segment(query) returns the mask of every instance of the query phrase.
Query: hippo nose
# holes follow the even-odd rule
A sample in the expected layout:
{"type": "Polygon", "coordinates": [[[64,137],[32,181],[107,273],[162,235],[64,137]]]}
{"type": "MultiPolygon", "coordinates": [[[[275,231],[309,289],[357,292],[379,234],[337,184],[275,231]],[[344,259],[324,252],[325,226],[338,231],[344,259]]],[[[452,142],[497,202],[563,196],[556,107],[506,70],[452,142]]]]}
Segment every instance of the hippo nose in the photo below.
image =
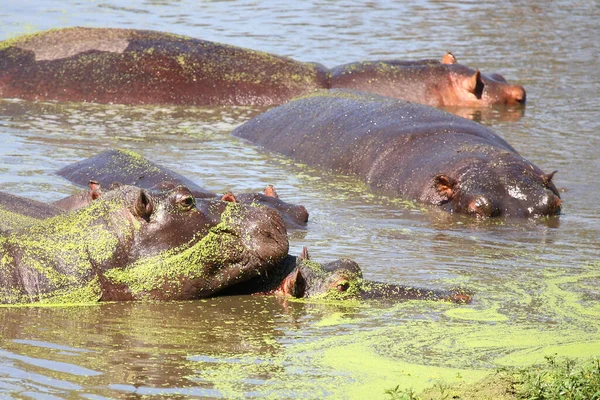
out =
{"type": "Polygon", "coordinates": [[[521,86],[517,85],[513,86],[511,86],[508,90],[509,92],[507,96],[507,101],[508,105],[525,104],[526,102],[526,93],[525,89],[521,86]]]}
{"type": "Polygon", "coordinates": [[[243,236],[244,245],[253,252],[256,257],[261,260],[267,262],[276,262],[282,259],[287,255],[289,248],[287,233],[284,222],[278,212],[272,209],[264,207],[260,207],[261,212],[253,222],[249,228],[248,234],[243,236]]]}

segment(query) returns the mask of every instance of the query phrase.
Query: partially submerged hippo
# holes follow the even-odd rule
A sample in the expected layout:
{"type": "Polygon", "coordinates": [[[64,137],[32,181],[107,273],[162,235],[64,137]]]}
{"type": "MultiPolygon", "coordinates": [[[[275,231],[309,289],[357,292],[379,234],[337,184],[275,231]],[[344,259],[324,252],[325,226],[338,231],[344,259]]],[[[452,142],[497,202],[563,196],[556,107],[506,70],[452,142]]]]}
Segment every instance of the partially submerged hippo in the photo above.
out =
{"type": "Polygon", "coordinates": [[[37,100],[80,101],[103,103],[142,104],[220,105],[273,105],[326,86],[327,68],[317,64],[300,62],[266,53],[177,35],[145,30],[75,27],[47,31],[8,40],[0,43],[0,97],[37,100]]]}
{"type": "Polygon", "coordinates": [[[342,88],[356,89],[437,106],[487,107],[493,105],[525,104],[525,92],[522,87],[508,84],[499,74],[484,75],[477,70],[456,63],[456,59],[448,53],[442,63],[435,61],[372,61],[351,63],[329,69],[319,64],[301,62],[267,53],[171,34],[145,30],[73,27],[42,32],[0,42],[0,97],[33,100],[81,101],[101,103],[138,104],[221,105],[277,105],[319,89],[342,88]]]}
{"type": "Polygon", "coordinates": [[[412,61],[404,61],[390,60],[355,62],[333,68],[330,73],[329,87],[353,89],[437,107],[450,107],[454,106],[465,107],[516,106],[525,105],[526,93],[522,86],[510,84],[499,74],[483,74],[478,70],[457,63],[454,56],[448,52],[441,62],[432,60],[412,61]]]}
{"type": "MultiPolygon", "coordinates": [[[[86,159],[67,166],[58,171],[59,175],[81,186],[88,185],[91,180],[103,187],[109,187],[114,182],[138,186],[149,190],[173,187],[177,185],[184,185],[190,189],[196,198],[219,198],[217,194],[202,188],[189,179],[173,171],[147,160],[138,154],[131,151],[114,149],[116,150],[108,150],[86,159]]],[[[266,193],[235,194],[235,200],[247,204],[256,203],[273,208],[280,212],[288,228],[297,228],[306,226],[309,214],[304,206],[291,204],[280,200],[271,186],[267,188],[266,193]]],[[[64,200],[63,204],[70,202],[76,204],[78,198],[73,198],[69,200],[64,200]]],[[[81,196],[89,198],[86,191],[81,196]]]]}
{"type": "Polygon", "coordinates": [[[309,165],[362,177],[375,191],[440,206],[450,211],[484,217],[508,216],[513,217],[533,217],[559,214],[561,203],[558,192],[552,181],[553,174],[545,174],[537,167],[522,157],[498,135],[482,125],[427,106],[360,92],[346,91],[333,91],[301,98],[270,110],[252,119],[234,130],[234,135],[290,157],[309,165]]]}
{"type": "Polygon", "coordinates": [[[285,227],[278,213],[266,207],[253,207],[213,200],[196,200],[188,188],[180,186],[170,191],[154,194],[133,186],[122,185],[110,191],[80,210],[46,219],[32,226],[0,236],[0,303],[49,303],[147,299],[168,300],[192,299],[209,296],[228,286],[271,272],[287,256],[288,244],[285,227]]]}
{"type": "Polygon", "coordinates": [[[437,290],[392,284],[365,280],[358,264],[352,260],[342,259],[323,264],[309,260],[306,246],[299,257],[288,255],[280,264],[278,268],[270,274],[259,276],[249,281],[228,288],[220,294],[274,294],[298,298],[313,298],[337,300],[377,299],[400,300],[423,300],[446,301],[458,303],[470,303],[473,295],[461,289],[451,290],[437,290]]]}
{"type": "Polygon", "coordinates": [[[4,192],[0,192],[0,233],[34,224],[40,220],[62,214],[64,210],[56,206],[10,194],[4,192]]]}

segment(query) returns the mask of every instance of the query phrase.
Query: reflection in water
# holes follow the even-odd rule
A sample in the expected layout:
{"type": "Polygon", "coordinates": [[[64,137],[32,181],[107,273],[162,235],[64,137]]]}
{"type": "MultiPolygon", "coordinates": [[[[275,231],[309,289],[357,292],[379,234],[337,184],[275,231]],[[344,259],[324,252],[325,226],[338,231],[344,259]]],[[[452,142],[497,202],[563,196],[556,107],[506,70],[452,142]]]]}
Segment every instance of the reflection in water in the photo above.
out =
{"type": "Polygon", "coordinates": [[[273,183],[283,200],[305,205],[311,214],[308,230],[290,234],[291,253],[298,254],[306,244],[315,260],[327,261],[346,256],[359,261],[367,279],[444,288],[460,285],[475,290],[475,302],[467,306],[412,301],[396,305],[373,303],[342,305],[289,302],[285,305],[270,297],[234,297],[184,303],[105,304],[93,307],[53,308],[0,308],[0,397],[133,397],[164,393],[165,398],[207,397],[237,398],[259,396],[278,398],[371,398],[394,386],[421,388],[434,385],[436,379],[472,381],[502,365],[525,365],[554,353],[575,356],[598,355],[600,223],[597,204],[600,137],[597,54],[599,11],[595,2],[554,2],[543,7],[517,1],[497,3],[397,2],[250,2],[132,1],[125,7],[118,1],[64,3],[53,0],[3,4],[0,14],[1,39],[34,30],[79,25],[149,28],[286,55],[304,61],[319,61],[329,67],[355,61],[381,58],[424,59],[451,51],[465,64],[502,75],[528,89],[526,113],[460,111],[461,115],[491,126],[523,155],[546,171],[558,170],[555,184],[566,189],[561,217],[539,221],[475,221],[404,201],[375,196],[356,180],[312,169],[261,151],[228,135],[229,131],[262,110],[247,108],[206,109],[167,107],[134,107],[0,101],[0,189],[44,201],[53,201],[77,189],[54,174],[57,169],[111,147],[132,149],[214,191],[258,191],[273,183]]]}

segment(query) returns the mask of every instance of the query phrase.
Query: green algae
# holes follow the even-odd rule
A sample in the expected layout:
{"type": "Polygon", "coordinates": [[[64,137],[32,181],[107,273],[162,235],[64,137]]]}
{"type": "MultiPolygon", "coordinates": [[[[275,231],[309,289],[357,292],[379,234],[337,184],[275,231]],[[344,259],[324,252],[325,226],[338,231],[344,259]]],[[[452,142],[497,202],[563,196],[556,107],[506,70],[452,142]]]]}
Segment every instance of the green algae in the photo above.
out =
{"type": "Polygon", "coordinates": [[[0,207],[0,230],[11,230],[24,227],[30,226],[34,224],[39,222],[39,219],[31,217],[5,210],[0,207]]]}

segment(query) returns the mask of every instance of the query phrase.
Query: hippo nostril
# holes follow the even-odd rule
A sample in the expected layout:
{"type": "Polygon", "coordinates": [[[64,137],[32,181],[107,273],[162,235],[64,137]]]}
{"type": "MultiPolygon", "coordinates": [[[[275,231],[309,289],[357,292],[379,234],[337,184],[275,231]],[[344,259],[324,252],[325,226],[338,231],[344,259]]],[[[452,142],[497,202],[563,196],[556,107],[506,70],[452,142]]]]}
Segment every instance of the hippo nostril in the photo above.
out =
{"type": "Polygon", "coordinates": [[[479,217],[490,217],[498,215],[498,211],[490,200],[482,196],[480,196],[471,201],[468,206],[468,209],[471,214],[474,214],[479,217]]]}

